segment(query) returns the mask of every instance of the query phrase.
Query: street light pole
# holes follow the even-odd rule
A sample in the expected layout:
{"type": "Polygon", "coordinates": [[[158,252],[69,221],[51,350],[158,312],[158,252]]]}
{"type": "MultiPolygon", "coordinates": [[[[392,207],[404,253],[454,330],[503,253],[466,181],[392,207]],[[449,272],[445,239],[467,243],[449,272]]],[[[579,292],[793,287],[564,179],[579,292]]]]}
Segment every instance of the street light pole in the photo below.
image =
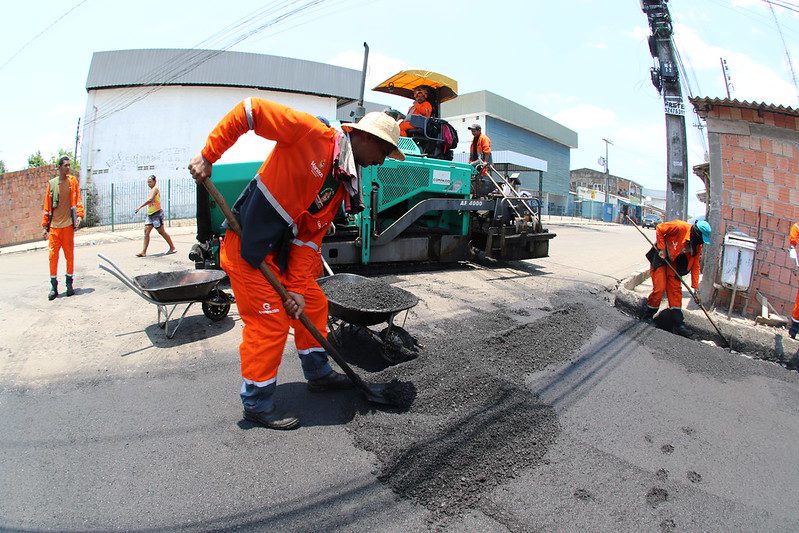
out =
{"type": "MultiPolygon", "coordinates": [[[[608,146],[613,144],[613,142],[606,138],[601,139],[605,142],[605,152],[606,152],[604,160],[605,180],[605,203],[606,205],[610,203],[609,166],[609,151],[608,146]]],[[[604,208],[607,209],[607,207],[604,208]]]]}

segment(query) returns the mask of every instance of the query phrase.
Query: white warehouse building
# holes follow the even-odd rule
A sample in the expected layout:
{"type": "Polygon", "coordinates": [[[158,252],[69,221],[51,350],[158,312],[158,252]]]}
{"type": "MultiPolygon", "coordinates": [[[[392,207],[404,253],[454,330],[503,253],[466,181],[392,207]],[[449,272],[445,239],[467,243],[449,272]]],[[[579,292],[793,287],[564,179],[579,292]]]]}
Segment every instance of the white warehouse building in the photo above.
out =
{"type": "MultiPolygon", "coordinates": [[[[152,49],[95,52],[93,56],[86,84],[88,95],[83,125],[81,152],[81,184],[85,185],[89,176],[97,189],[103,190],[109,184],[144,183],[148,175],[155,174],[159,180],[188,177],[187,163],[204,145],[207,135],[225,113],[246,97],[260,97],[333,120],[339,107],[359,98],[361,73],[355,70],[314,62],[260,54],[210,50],[152,49]]],[[[271,143],[249,131],[221,158],[220,163],[263,160],[271,148],[271,143]]],[[[193,212],[179,215],[192,216],[193,212]]]]}

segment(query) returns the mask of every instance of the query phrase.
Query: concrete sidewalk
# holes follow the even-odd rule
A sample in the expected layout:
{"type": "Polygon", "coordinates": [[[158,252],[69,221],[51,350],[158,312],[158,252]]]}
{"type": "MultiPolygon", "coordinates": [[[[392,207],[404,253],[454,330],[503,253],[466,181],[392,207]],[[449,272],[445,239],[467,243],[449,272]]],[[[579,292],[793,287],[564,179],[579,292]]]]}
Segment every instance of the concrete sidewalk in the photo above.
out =
{"type": "MultiPolygon", "coordinates": [[[[727,319],[725,309],[716,309],[707,311],[730,345],[730,350],[762,359],[776,362],[794,368],[799,367],[799,341],[789,338],[787,328],[753,324],[753,320],[734,315],[727,319]]],[[[634,316],[643,318],[646,297],[653,290],[648,268],[622,281],[616,292],[615,306],[634,316]]],[[[718,334],[705,315],[684,288],[682,306],[686,324],[695,332],[694,339],[721,344],[718,334]]],[[[661,305],[661,309],[667,306],[665,299],[661,305]]]]}
{"type": "MultiPolygon", "coordinates": [[[[75,246],[92,246],[100,244],[128,241],[143,241],[143,226],[138,228],[115,231],[110,231],[106,228],[80,228],[75,235],[75,246]]],[[[15,245],[0,247],[0,255],[47,249],[47,240],[43,239],[15,245]]],[[[197,230],[195,224],[178,226],[166,227],[167,232],[170,236],[195,234],[197,230]]],[[[154,230],[151,236],[151,246],[156,241],[161,240],[160,235],[154,230]]]]}

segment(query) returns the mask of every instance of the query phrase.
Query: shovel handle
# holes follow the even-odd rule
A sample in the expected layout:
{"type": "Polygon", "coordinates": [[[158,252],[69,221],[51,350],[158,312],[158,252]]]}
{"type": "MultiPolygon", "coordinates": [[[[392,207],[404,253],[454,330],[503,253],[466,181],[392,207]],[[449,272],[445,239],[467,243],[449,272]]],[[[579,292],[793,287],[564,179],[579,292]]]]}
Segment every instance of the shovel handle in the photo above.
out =
{"type": "MultiPolygon", "coordinates": [[[[364,391],[369,398],[373,393],[366,383],[352,369],[321,332],[316,327],[303,311],[298,318],[302,324],[329,354],[354,384],[364,391]]],[[[203,180],[203,184],[226,218],[229,229],[241,236],[241,227],[228,205],[225,199],[214,185],[209,177],[203,180]]],[[[288,292],[271,269],[265,262],[261,262],[258,269],[284,301],[291,298],[288,292]]]]}

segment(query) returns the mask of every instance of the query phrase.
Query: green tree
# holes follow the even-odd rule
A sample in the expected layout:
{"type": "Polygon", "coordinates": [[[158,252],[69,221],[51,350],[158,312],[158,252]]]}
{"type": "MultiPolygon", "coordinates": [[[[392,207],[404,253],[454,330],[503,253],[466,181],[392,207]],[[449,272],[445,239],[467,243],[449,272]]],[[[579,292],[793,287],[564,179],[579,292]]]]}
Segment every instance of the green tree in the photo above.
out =
{"type": "Polygon", "coordinates": [[[5,164],[3,160],[0,160],[0,175],[4,174],[6,171],[6,169],[5,164]]]}
{"type": "Polygon", "coordinates": [[[33,168],[40,167],[48,165],[48,162],[42,157],[41,153],[38,149],[35,154],[31,154],[28,158],[28,168],[33,168]]]}
{"type": "Polygon", "coordinates": [[[57,165],[58,161],[61,157],[66,156],[70,158],[70,162],[71,170],[75,173],[80,173],[80,166],[75,158],[73,153],[62,148],[59,148],[57,155],[53,155],[50,160],[50,164],[57,165]]]}

